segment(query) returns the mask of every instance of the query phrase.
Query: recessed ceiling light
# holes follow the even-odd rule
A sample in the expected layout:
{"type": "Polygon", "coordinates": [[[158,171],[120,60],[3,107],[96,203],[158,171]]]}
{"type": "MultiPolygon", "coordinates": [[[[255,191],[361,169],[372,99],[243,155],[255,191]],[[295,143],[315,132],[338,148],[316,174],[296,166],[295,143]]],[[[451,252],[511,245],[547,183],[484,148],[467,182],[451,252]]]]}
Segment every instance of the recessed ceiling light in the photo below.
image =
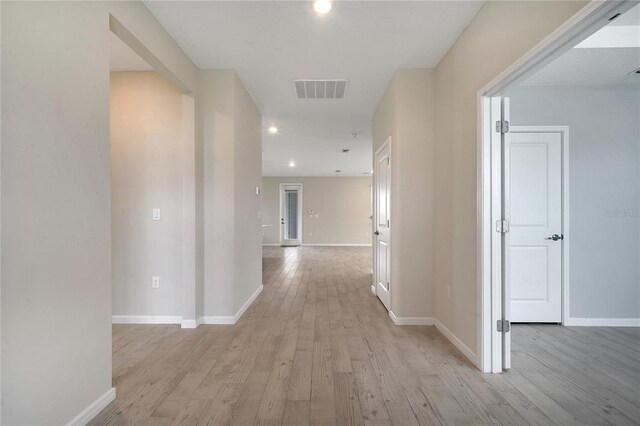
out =
{"type": "Polygon", "coordinates": [[[289,167],[295,167],[295,163],[293,160],[289,162],[289,167]]]}
{"type": "Polygon", "coordinates": [[[276,134],[278,132],[278,128],[274,126],[272,126],[268,128],[268,132],[272,134],[276,134]]]}
{"type": "Polygon", "coordinates": [[[314,3],[314,9],[317,13],[324,14],[328,13],[331,9],[332,5],[330,0],[316,0],[314,3]]]}

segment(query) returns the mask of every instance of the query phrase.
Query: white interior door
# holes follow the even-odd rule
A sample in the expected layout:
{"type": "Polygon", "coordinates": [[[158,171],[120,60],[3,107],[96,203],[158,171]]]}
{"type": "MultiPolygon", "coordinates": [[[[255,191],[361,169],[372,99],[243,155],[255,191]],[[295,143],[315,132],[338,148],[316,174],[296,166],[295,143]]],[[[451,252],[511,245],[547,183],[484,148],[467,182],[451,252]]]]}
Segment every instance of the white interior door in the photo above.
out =
{"type": "Polygon", "coordinates": [[[281,216],[280,229],[280,240],[281,246],[297,246],[301,245],[302,239],[302,184],[284,184],[280,186],[280,212],[281,216]]]}
{"type": "Polygon", "coordinates": [[[376,280],[376,294],[389,311],[391,308],[391,298],[390,241],[390,210],[391,188],[390,143],[390,138],[376,153],[374,174],[375,182],[375,209],[374,213],[375,219],[375,242],[374,269],[376,280]]]}
{"type": "Polygon", "coordinates": [[[509,259],[508,277],[510,284],[510,322],[535,322],[560,323],[562,316],[562,252],[563,245],[562,210],[562,133],[525,131],[512,127],[507,145],[508,171],[508,195],[510,224],[508,253],[509,259]]]}

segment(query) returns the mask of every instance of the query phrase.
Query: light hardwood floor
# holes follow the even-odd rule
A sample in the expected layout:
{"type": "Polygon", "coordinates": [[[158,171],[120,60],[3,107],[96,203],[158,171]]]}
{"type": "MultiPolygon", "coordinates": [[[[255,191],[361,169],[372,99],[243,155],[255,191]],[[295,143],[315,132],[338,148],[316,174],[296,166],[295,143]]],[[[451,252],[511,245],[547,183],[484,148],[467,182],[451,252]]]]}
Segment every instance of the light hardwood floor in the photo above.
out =
{"type": "Polygon", "coordinates": [[[640,335],[637,329],[514,325],[513,331],[513,370],[505,374],[491,375],[482,374],[431,326],[394,326],[380,302],[370,293],[370,248],[279,248],[264,248],[264,291],[235,326],[202,326],[193,330],[183,330],[176,326],[148,325],[113,325],[113,382],[118,398],[91,423],[96,424],[238,424],[334,425],[353,424],[384,425],[449,424],[640,424],[640,335]]]}

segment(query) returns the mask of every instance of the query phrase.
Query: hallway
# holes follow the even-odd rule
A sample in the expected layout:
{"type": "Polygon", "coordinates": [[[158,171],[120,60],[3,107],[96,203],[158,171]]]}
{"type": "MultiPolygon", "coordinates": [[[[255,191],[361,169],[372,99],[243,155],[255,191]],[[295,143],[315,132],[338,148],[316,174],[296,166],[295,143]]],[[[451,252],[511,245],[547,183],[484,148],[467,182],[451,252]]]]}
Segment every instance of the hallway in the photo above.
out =
{"type": "Polygon", "coordinates": [[[637,330],[543,326],[514,326],[514,371],[499,375],[483,375],[433,327],[393,325],[381,303],[370,292],[370,248],[264,247],[263,292],[236,325],[204,326],[188,331],[173,325],[113,325],[113,383],[117,390],[117,399],[95,419],[91,424],[289,424],[369,424],[374,425],[449,424],[629,424],[640,420],[637,383],[640,372],[637,330]]]}

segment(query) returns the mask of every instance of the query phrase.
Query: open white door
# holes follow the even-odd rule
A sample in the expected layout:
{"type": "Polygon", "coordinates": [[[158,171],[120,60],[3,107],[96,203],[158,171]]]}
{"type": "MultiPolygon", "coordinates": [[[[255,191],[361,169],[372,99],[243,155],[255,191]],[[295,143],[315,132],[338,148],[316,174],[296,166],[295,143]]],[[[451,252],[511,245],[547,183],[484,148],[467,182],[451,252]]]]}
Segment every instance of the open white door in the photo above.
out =
{"type": "Polygon", "coordinates": [[[280,246],[299,246],[302,242],[302,184],[280,184],[280,213],[281,217],[280,230],[280,246]]]}
{"type": "Polygon", "coordinates": [[[375,198],[376,198],[374,215],[375,217],[375,240],[374,271],[376,279],[376,294],[388,310],[391,310],[391,301],[390,238],[390,215],[391,181],[390,148],[391,140],[389,137],[380,149],[376,152],[374,176],[375,180],[375,198]]]}
{"type": "Polygon", "coordinates": [[[562,258],[563,254],[562,207],[562,133],[558,131],[552,132],[538,131],[533,128],[511,128],[507,149],[509,158],[510,234],[509,256],[510,260],[511,322],[529,322],[560,323],[562,319],[562,258]]]}
{"type": "Polygon", "coordinates": [[[497,203],[492,200],[491,211],[492,220],[495,225],[495,231],[491,240],[491,250],[494,254],[492,267],[492,282],[501,284],[492,286],[492,301],[501,301],[491,304],[491,320],[490,324],[492,348],[492,371],[497,372],[510,368],[511,362],[510,299],[510,285],[509,281],[510,259],[508,248],[510,243],[509,238],[509,170],[509,163],[508,152],[505,148],[509,143],[509,98],[493,97],[490,100],[489,128],[491,149],[491,191],[501,193],[497,203]]]}

